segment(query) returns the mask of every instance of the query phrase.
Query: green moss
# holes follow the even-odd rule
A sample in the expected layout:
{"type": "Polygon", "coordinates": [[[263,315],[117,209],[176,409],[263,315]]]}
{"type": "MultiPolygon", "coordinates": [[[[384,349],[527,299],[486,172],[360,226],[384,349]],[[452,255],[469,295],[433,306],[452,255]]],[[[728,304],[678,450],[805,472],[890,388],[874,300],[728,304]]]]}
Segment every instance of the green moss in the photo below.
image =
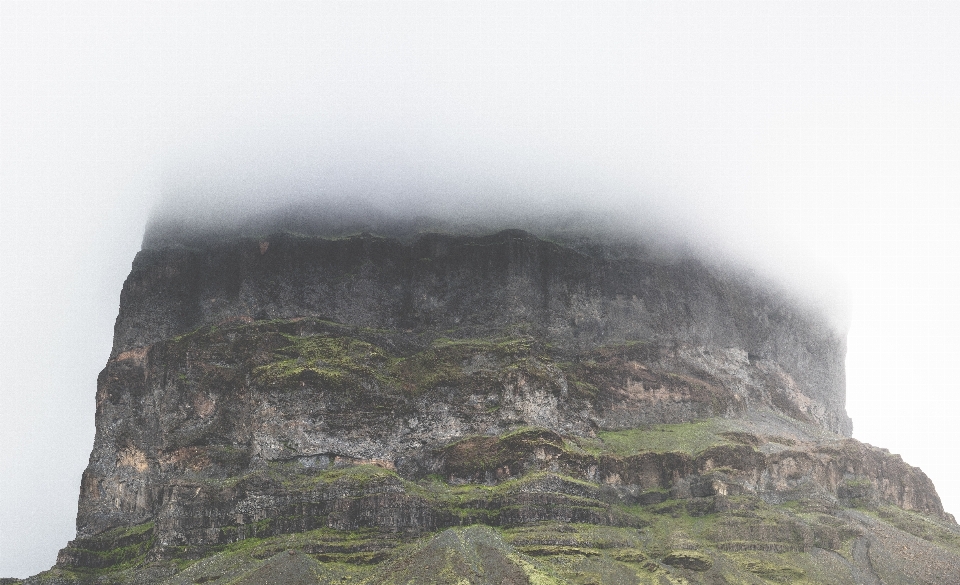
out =
{"type": "Polygon", "coordinates": [[[799,568],[786,565],[783,561],[776,563],[758,559],[742,560],[741,566],[747,571],[768,580],[780,583],[791,583],[805,577],[805,571],[799,568]]]}
{"type": "Polygon", "coordinates": [[[298,383],[317,383],[329,387],[340,388],[363,379],[375,379],[388,383],[390,382],[382,369],[395,359],[379,347],[352,337],[333,337],[318,335],[304,337],[284,334],[289,344],[276,352],[274,361],[254,369],[253,373],[257,381],[271,386],[280,387],[298,383]]]}
{"type": "Polygon", "coordinates": [[[609,431],[597,433],[604,449],[623,456],[646,452],[677,452],[696,455],[710,447],[733,444],[719,433],[723,432],[715,421],[706,420],[688,423],[656,425],[648,428],[642,428],[619,431],[609,431]]]}
{"type": "Polygon", "coordinates": [[[175,344],[179,345],[217,332],[219,328],[216,326],[206,325],[197,328],[189,332],[174,337],[170,340],[175,344]]]}
{"type": "Polygon", "coordinates": [[[319,560],[349,565],[367,565],[381,561],[386,557],[385,551],[403,543],[397,539],[384,539],[377,529],[365,529],[345,531],[323,528],[310,531],[272,536],[256,536],[247,538],[214,548],[214,554],[223,559],[241,559],[245,558],[262,559],[287,550],[301,550],[319,560]]]}
{"type": "MultiPolygon", "coordinates": [[[[721,575],[729,583],[797,583],[844,582],[824,578],[805,553],[778,550],[780,542],[791,550],[818,545],[807,539],[819,529],[844,527],[842,519],[823,514],[796,512],[797,507],[769,505],[759,502],[738,512],[693,516],[686,511],[686,501],[674,501],[652,506],[636,506],[648,519],[643,529],[573,523],[545,522],[500,529],[477,527],[478,532],[458,529],[456,540],[449,535],[440,543],[435,542],[439,535],[426,535],[416,540],[405,540],[402,535],[373,529],[346,531],[327,529],[268,537],[254,537],[217,548],[209,554],[244,567],[244,575],[250,575],[260,561],[287,550],[304,551],[340,578],[351,576],[347,582],[408,583],[454,583],[464,575],[489,575],[516,566],[533,583],[654,583],[677,582],[681,575],[690,583],[711,582],[709,575],[721,575]],[[400,571],[405,578],[394,580],[392,571],[400,571]]],[[[404,489],[468,511],[470,504],[482,500],[497,502],[500,510],[511,509],[502,498],[550,475],[542,472],[495,486],[472,485],[448,486],[438,477],[428,478],[417,484],[403,483],[404,489]]],[[[373,465],[324,471],[326,481],[351,481],[396,475],[373,465]]],[[[488,521],[481,516],[464,517],[465,524],[488,521]]],[[[126,531],[149,534],[150,526],[140,526],[126,531]]],[[[258,529],[270,530],[269,519],[257,524],[258,529]]],[[[838,551],[849,558],[850,548],[845,545],[838,551]]],[[[584,497],[582,505],[597,505],[596,501],[584,497]]],[[[123,572],[109,574],[124,583],[123,572]]],[[[578,499],[570,496],[570,505],[577,506],[578,499]]],[[[76,573],[85,579],[94,573],[76,573]]],[[[212,574],[208,567],[202,575],[212,574]]],[[[904,513],[907,519],[917,515],[904,513]]]]}
{"type": "MultiPolygon", "coordinates": [[[[119,527],[95,536],[77,540],[69,548],[71,556],[82,558],[87,566],[95,566],[94,572],[99,574],[118,571],[142,564],[148,551],[154,544],[154,522],[149,522],[130,527],[119,527]]],[[[82,573],[89,573],[91,570],[77,569],[82,573]]]]}
{"type": "Polygon", "coordinates": [[[223,552],[227,555],[240,555],[249,556],[253,553],[261,549],[266,545],[276,539],[267,538],[249,537],[234,542],[224,547],[223,552]]]}
{"type": "Polygon", "coordinates": [[[532,338],[469,339],[436,338],[429,348],[404,357],[392,354],[380,346],[356,336],[376,337],[375,332],[356,330],[346,331],[344,327],[311,322],[312,326],[324,329],[322,333],[307,335],[283,333],[284,345],[275,351],[271,362],[256,367],[253,372],[256,381],[273,387],[295,388],[309,383],[331,388],[345,388],[361,384],[365,381],[375,381],[384,389],[394,388],[410,393],[418,393],[441,386],[480,385],[516,373],[539,379],[546,383],[555,383],[554,376],[548,371],[549,357],[534,350],[532,338]]]}
{"type": "Polygon", "coordinates": [[[583,379],[574,371],[564,371],[568,384],[568,388],[572,390],[574,395],[579,398],[590,399],[595,398],[599,392],[599,388],[595,385],[583,379]]]}
{"type": "Polygon", "coordinates": [[[392,481],[414,485],[410,482],[403,482],[395,471],[373,464],[347,465],[343,467],[331,468],[309,472],[305,472],[303,467],[298,462],[271,462],[266,470],[260,471],[245,478],[261,477],[272,480],[290,491],[299,492],[308,492],[323,486],[327,486],[337,483],[355,490],[367,489],[371,484],[392,481]]]}
{"type": "Polygon", "coordinates": [[[357,488],[366,488],[372,483],[387,480],[402,481],[396,472],[376,465],[365,464],[363,465],[353,465],[338,469],[333,469],[322,472],[316,476],[318,481],[328,484],[337,483],[346,483],[357,488]]]}
{"type": "Polygon", "coordinates": [[[548,574],[538,567],[517,554],[513,554],[508,557],[518,566],[522,569],[529,581],[530,585],[563,585],[562,581],[553,576],[548,574]]]}
{"type": "Polygon", "coordinates": [[[660,577],[667,578],[670,574],[653,561],[645,543],[649,538],[645,533],[631,528],[550,522],[507,529],[503,537],[518,550],[535,557],[540,564],[549,568],[553,576],[562,582],[572,584],[641,583],[662,584],[660,577]]]}
{"type": "Polygon", "coordinates": [[[939,545],[955,553],[960,552],[960,531],[916,512],[908,511],[892,505],[881,505],[876,510],[860,510],[865,513],[888,523],[903,531],[928,541],[939,545]]]}
{"type": "MultiPolygon", "coordinates": [[[[595,515],[605,515],[612,512],[610,505],[601,501],[594,495],[599,489],[596,484],[553,472],[544,471],[531,473],[519,478],[508,480],[495,485],[476,484],[450,485],[438,480],[423,480],[415,485],[404,481],[404,488],[407,493],[422,497],[443,515],[459,519],[463,525],[478,523],[499,525],[507,518],[515,517],[517,512],[541,505],[548,514],[552,506],[561,505],[565,511],[574,512],[580,511],[595,515]],[[545,482],[558,482],[563,486],[553,493],[550,499],[542,504],[519,503],[518,494],[542,491],[545,482]]],[[[627,525],[637,526],[643,523],[612,509],[615,518],[627,525]]]]}
{"type": "Polygon", "coordinates": [[[467,377],[463,370],[462,363],[467,357],[468,346],[454,348],[432,349],[421,352],[397,362],[393,369],[394,376],[401,381],[402,387],[407,393],[417,393],[443,385],[456,385],[467,377]]]}
{"type": "Polygon", "coordinates": [[[547,471],[540,471],[526,474],[522,477],[516,479],[503,482],[492,488],[495,492],[508,493],[521,490],[525,487],[545,480],[553,478],[558,479],[564,483],[583,488],[584,490],[593,491],[597,489],[597,484],[584,480],[555,472],[547,471]]]}
{"type": "Polygon", "coordinates": [[[477,385],[489,378],[499,380],[505,375],[518,372],[541,379],[548,384],[554,380],[544,368],[550,359],[541,352],[535,352],[533,339],[528,337],[491,339],[453,339],[441,337],[434,340],[430,348],[398,361],[393,368],[394,375],[408,392],[416,393],[442,386],[477,385]]]}

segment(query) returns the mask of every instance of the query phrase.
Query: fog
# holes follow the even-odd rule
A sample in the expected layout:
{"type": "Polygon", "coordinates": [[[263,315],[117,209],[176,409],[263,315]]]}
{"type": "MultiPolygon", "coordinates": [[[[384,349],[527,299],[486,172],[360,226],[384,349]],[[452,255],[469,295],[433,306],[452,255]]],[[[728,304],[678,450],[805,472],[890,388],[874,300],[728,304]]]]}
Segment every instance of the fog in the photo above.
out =
{"type": "Polygon", "coordinates": [[[960,6],[951,2],[305,2],[301,3],[7,2],[0,3],[0,231],[7,249],[0,257],[0,576],[25,576],[47,568],[72,535],[81,473],[93,442],[95,376],[108,357],[120,288],[148,225],[234,229],[248,218],[309,208],[328,217],[401,219],[428,228],[451,226],[604,229],[746,267],[822,308],[838,327],[848,328],[848,406],[857,439],[888,448],[932,477],[948,511],[960,513],[960,474],[955,470],[960,384],[950,373],[960,317],[955,300],[960,251],[960,41],[960,6]]]}

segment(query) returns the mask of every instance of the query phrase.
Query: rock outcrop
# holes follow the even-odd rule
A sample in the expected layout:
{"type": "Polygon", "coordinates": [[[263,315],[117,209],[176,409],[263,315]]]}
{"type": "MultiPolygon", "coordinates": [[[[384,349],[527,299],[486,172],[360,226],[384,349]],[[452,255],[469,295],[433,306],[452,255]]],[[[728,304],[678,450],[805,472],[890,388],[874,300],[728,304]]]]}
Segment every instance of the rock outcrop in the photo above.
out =
{"type": "Polygon", "coordinates": [[[828,430],[849,436],[852,428],[844,409],[844,338],[816,315],[795,307],[772,292],[715,272],[693,259],[665,263],[650,259],[634,248],[597,246],[577,251],[514,229],[482,238],[426,234],[407,244],[394,239],[360,236],[334,240],[280,234],[271,238],[212,243],[201,249],[184,248],[144,249],[138,256],[122,293],[112,358],[209,325],[236,320],[316,317],[351,326],[431,335],[455,330],[455,337],[499,335],[501,330],[525,327],[528,334],[573,353],[614,343],[637,340],[662,345],[682,345],[704,353],[701,366],[708,369],[726,368],[728,349],[763,368],[765,363],[788,376],[779,383],[787,401],[828,430]]]}
{"type": "Polygon", "coordinates": [[[43,578],[67,582],[112,578],[135,582],[254,582],[271,567],[288,567],[300,582],[335,582],[344,577],[385,583],[415,574],[417,582],[679,582],[777,581],[858,582],[910,573],[914,582],[933,582],[960,567],[960,532],[926,475],[885,451],[854,441],[844,407],[844,338],[814,312],[800,308],[771,290],[689,259],[663,262],[625,245],[565,246],[516,230],[480,237],[427,234],[410,241],[363,235],[333,240],[287,234],[141,251],[124,286],[112,354],[98,381],[96,441],[81,487],[76,540],[61,552],[56,568],[43,578]],[[895,539],[917,559],[940,559],[878,570],[877,550],[888,554],[895,539]]]}

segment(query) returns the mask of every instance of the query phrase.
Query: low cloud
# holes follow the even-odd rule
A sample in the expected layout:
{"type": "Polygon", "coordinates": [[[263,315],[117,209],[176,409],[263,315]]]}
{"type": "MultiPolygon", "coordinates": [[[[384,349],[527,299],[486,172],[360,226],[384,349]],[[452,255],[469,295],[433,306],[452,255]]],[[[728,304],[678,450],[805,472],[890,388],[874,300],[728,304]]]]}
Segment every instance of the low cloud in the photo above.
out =
{"type": "Polygon", "coordinates": [[[164,15],[164,35],[189,40],[172,44],[173,66],[163,65],[162,192],[145,242],[157,245],[172,227],[235,231],[256,218],[313,215],[317,222],[350,226],[404,222],[414,225],[514,227],[541,230],[548,225],[597,227],[754,269],[804,297],[828,306],[844,321],[844,274],[858,253],[857,212],[872,203],[870,132],[883,114],[862,110],[885,81],[861,64],[881,58],[881,45],[869,43],[877,24],[862,20],[857,7],[844,5],[827,21],[800,6],[763,9],[732,3],[721,8],[679,4],[525,5],[478,2],[455,8],[443,3],[399,7],[389,3],[288,5],[282,10],[213,11],[203,5],[164,15]],[[838,66],[836,54],[851,57],[838,66]]]}

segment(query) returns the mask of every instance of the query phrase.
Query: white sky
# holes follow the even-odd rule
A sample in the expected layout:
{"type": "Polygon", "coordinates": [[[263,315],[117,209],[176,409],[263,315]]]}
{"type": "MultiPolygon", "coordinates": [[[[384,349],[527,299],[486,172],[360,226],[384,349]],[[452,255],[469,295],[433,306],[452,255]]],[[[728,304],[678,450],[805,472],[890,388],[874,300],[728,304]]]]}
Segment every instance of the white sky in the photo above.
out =
{"type": "Polygon", "coordinates": [[[931,475],[949,512],[960,513],[960,480],[954,447],[960,444],[960,383],[952,374],[960,322],[957,290],[960,250],[960,2],[588,2],[334,3],[0,2],[0,6],[0,364],[0,576],[26,576],[52,566],[57,550],[73,537],[80,474],[92,446],[95,380],[108,355],[120,289],[137,249],[150,208],[164,192],[199,196],[343,193],[450,217],[469,209],[493,209],[505,214],[578,206],[636,218],[639,228],[661,224],[733,253],[791,286],[820,297],[843,285],[850,308],[847,400],[856,438],[888,448],[931,475]]]}

